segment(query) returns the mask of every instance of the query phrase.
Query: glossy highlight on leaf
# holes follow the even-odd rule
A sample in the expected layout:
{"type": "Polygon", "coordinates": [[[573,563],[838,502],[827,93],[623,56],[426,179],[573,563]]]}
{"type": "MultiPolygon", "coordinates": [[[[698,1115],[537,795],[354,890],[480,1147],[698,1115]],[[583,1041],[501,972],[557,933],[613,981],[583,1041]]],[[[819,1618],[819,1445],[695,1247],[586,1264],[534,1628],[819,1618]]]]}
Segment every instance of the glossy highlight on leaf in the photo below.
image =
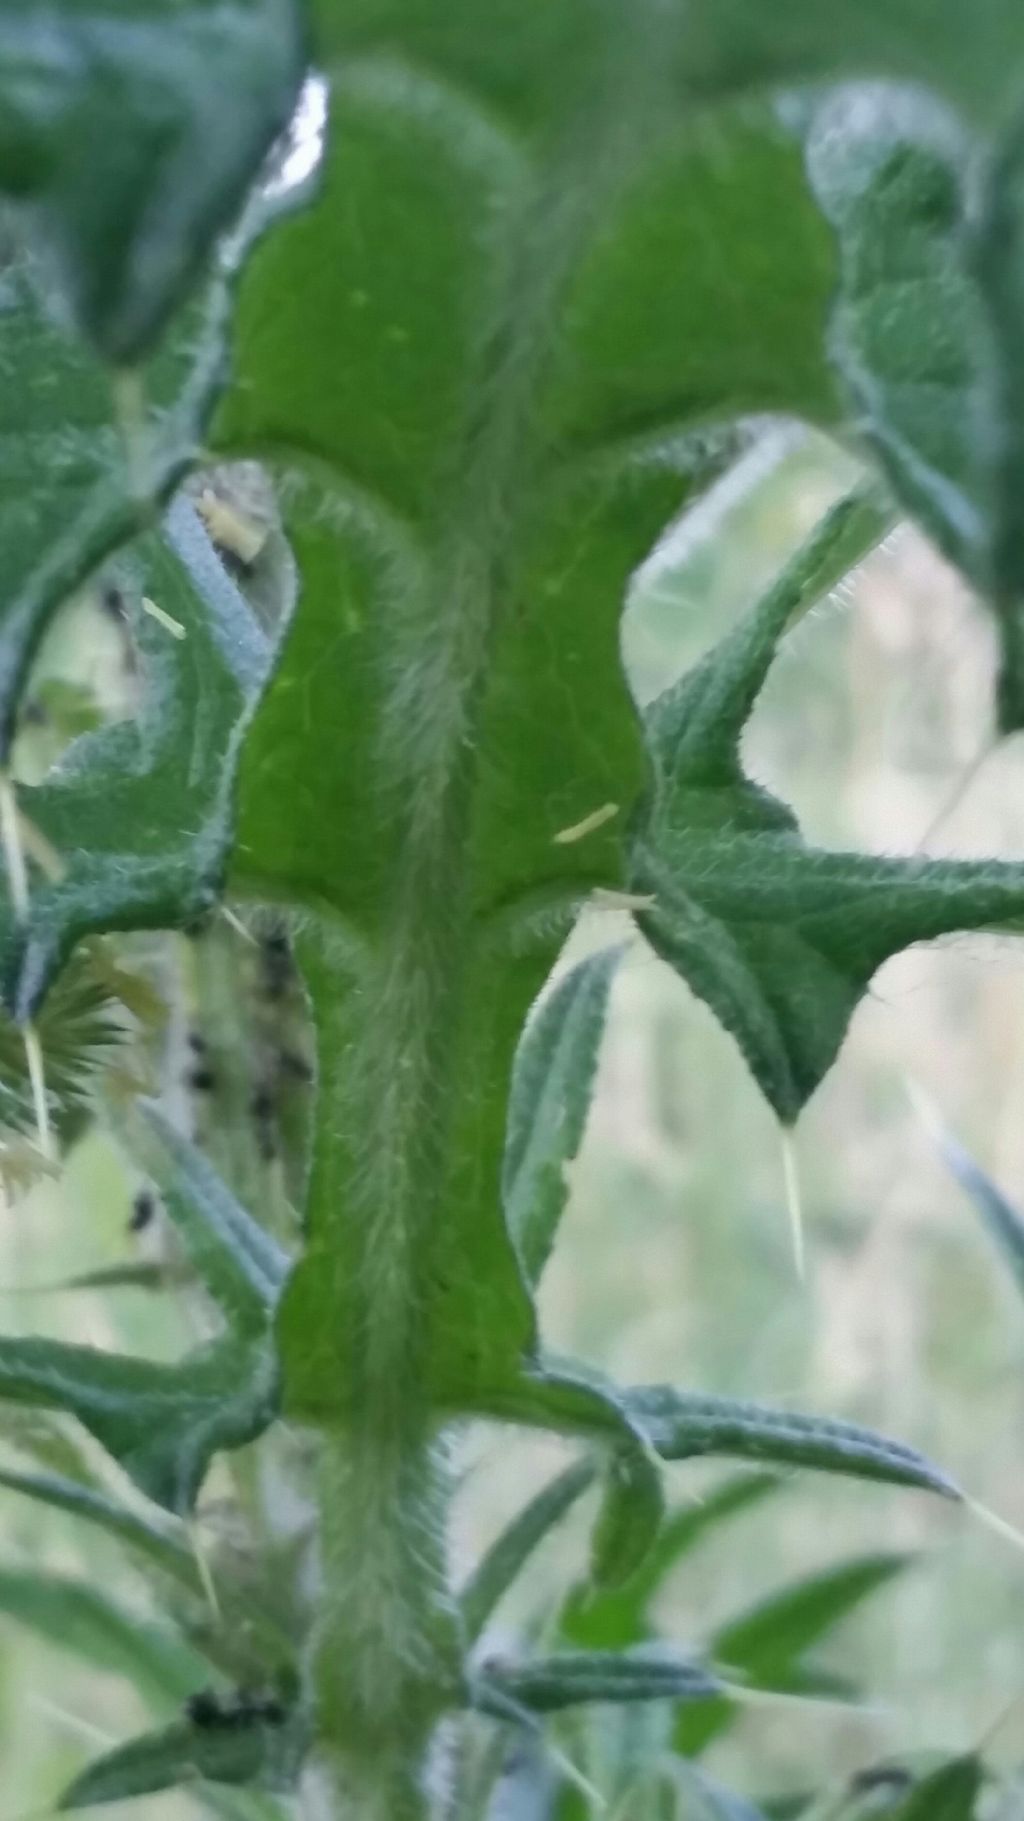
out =
{"type": "Polygon", "coordinates": [[[211,252],[216,237],[237,215],[266,150],[290,119],[306,69],[299,8],[292,0],[232,0],[212,6],[201,0],[135,0],[115,6],[96,0],[2,0],[0,15],[0,187],[17,201],[28,232],[45,254],[74,318],[107,360],[124,366],[147,351],[211,252]]]}

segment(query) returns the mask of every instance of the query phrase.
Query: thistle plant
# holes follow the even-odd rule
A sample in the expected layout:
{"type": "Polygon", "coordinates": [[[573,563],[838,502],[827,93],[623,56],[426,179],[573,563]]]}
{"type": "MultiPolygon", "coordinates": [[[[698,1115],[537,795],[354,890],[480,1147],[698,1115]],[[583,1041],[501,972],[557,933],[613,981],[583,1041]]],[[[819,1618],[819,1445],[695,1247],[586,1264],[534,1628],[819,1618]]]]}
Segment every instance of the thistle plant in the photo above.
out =
{"type": "MultiPolygon", "coordinates": [[[[786,1130],[837,1058],[851,1014],[882,961],[911,943],[1024,918],[1024,866],[821,851],[743,767],[742,733],[786,631],[908,513],[990,601],[1002,642],[995,710],[1002,733],[1024,725],[1020,597],[1024,260],[1020,126],[1024,17],[1008,0],[858,1],[638,0],[314,0],[304,14],[287,0],[8,0],[0,9],[0,179],[10,203],[0,325],[6,451],[0,501],[0,805],[7,880],[0,936],[12,1129],[51,1166],[66,1129],[60,1060],[85,979],[101,1020],[137,1016],[151,978],[137,932],[164,932],[165,1023],[146,1037],[156,1079],[114,1073],[93,1096],[172,1234],[158,1287],[202,1311],[198,1345],[176,1364],[24,1336],[0,1340],[0,1400],[76,1420],[134,1484],[138,1501],[52,1461],[56,1430],[41,1418],[19,1433],[38,1464],[3,1483],[111,1531],[153,1577],[168,1629],[124,1636],[159,1723],[90,1764],[60,1797],[68,1810],[186,1784],[219,1813],[267,1814],[300,1794],[332,1821],[495,1815],[511,1742],[519,1742],[517,1816],[572,1815],[605,1798],[573,1774],[551,1714],[650,1708],[643,1813],[743,1814],[692,1768],[748,1677],[812,1688],[815,1622],[773,1655],[741,1628],[701,1657],[644,1629],[652,1575],[692,1539],[692,1515],[666,1514],[662,1463],[719,1455],[759,1469],[715,1495],[727,1510],[777,1488],[764,1469],[840,1473],[958,1499],[954,1481],[910,1447],[841,1421],[666,1385],[622,1386],[545,1350],[534,1303],[585,1127],[618,945],[594,952],[548,985],[563,944],[588,904],[610,904],[719,1017],[786,1130]],[[619,626],[631,576],[662,535],[778,413],[824,426],[858,453],[865,476],[697,666],[641,713],[624,679],[619,626]],[[138,674],[137,712],[84,732],[38,782],[19,780],[11,753],[43,632],[85,583],[116,590],[138,674]],[[448,1560],[453,1447],[469,1421],[557,1432],[575,1458],[459,1587],[448,1560]],[[598,1491],[584,1598],[567,1593],[554,1644],[495,1656],[485,1636],[495,1606],[552,1523],[591,1486],[598,1491]],[[327,97],[326,142],[315,174],[296,189],[280,181],[281,145],[310,70],[327,97]],[[211,1468],[234,1502],[245,1545],[203,1540],[203,1500],[211,1468]],[[220,1097],[188,1130],[158,1089],[187,1048],[195,1094],[220,1097]],[[229,497],[248,473],[262,504],[255,529],[229,497]],[[273,1487],[288,1483],[303,1517],[275,1528],[273,1487]]],[[[970,1816],[982,1776],[974,1757],[926,1773],[903,1814],[970,1816]]],[[[821,1594],[820,1625],[897,1570],[881,1557],[821,1594]]]]}

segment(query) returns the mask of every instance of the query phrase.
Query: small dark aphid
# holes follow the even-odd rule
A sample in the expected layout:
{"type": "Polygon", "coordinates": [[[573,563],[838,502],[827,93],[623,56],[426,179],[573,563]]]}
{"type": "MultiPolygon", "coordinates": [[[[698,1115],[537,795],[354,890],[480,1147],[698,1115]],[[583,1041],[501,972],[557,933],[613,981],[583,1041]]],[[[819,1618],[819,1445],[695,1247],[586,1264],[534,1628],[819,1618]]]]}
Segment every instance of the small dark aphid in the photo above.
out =
{"type": "Polygon", "coordinates": [[[195,1054],[200,1055],[206,1053],[208,1046],[206,1040],[198,1030],[190,1030],[187,1038],[188,1046],[195,1054]]]}
{"type": "Polygon", "coordinates": [[[310,1083],[313,1078],[313,1068],[306,1058],[294,1051],[283,1049],[278,1052],[278,1065],[281,1075],[302,1083],[310,1083]]]}
{"type": "Polygon", "coordinates": [[[271,1162],[276,1154],[276,1109],[274,1097],[269,1088],[265,1085],[255,1088],[248,1107],[256,1129],[257,1144],[261,1158],[265,1162],[271,1162]]]}
{"type": "Polygon", "coordinates": [[[225,1716],[217,1695],[211,1689],[204,1689],[188,1698],[185,1708],[186,1717],[197,1727],[212,1728],[224,1724],[225,1716]]]}
{"type": "Polygon", "coordinates": [[[282,1702],[275,1696],[262,1694],[248,1689],[240,1688],[224,1699],[211,1689],[205,1689],[189,1697],[185,1707],[186,1718],[194,1725],[207,1730],[220,1729],[224,1730],[258,1724],[280,1726],[286,1724],[287,1712],[282,1702]]]}
{"type": "Polygon", "coordinates": [[[254,1091],[250,1103],[250,1112],[257,1121],[272,1119],[275,1110],[273,1096],[268,1086],[261,1086],[254,1091]]]}
{"type": "Polygon", "coordinates": [[[290,986],[294,971],[290,943],[284,931],[279,929],[270,932],[261,940],[262,982],[264,993],[268,999],[277,1000],[283,997],[290,986]]]}
{"type": "Polygon", "coordinates": [[[154,1217],[156,1209],[156,1202],[153,1193],[146,1189],[141,1189],[134,1196],[127,1229],[134,1234],[139,1234],[148,1228],[154,1217]]]}
{"type": "Polygon", "coordinates": [[[127,608],[124,596],[121,590],[115,586],[111,585],[103,589],[100,598],[100,603],[105,613],[119,624],[123,624],[127,619],[127,608]]]}
{"type": "Polygon", "coordinates": [[[194,1091],[204,1093],[212,1092],[217,1086],[216,1076],[211,1068],[207,1065],[199,1063],[188,1071],[186,1077],[186,1085],[194,1091]]]}

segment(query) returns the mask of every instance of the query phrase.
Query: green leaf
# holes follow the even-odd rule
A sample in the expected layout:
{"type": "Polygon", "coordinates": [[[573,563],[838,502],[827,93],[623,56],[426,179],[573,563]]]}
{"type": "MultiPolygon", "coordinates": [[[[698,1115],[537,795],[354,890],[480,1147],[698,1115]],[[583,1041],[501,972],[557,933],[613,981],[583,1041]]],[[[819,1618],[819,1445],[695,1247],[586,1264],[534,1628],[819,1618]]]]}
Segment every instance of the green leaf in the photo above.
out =
{"type": "Polygon", "coordinates": [[[973,1821],[984,1778],[982,1761],[973,1753],[950,1761],[920,1781],[895,1812],[898,1821],[973,1821]]]}
{"type": "Polygon", "coordinates": [[[193,1265],[210,1294],[236,1331],[259,1332],[265,1327],[287,1275],[289,1257],[239,1203],[200,1151],[175,1127],[154,1101],[140,1104],[148,1141],[146,1148],[152,1173],[160,1185],[163,1201],[181,1235],[193,1265]]]}
{"type": "Polygon", "coordinates": [[[1024,723],[1024,553],[1016,508],[1024,466],[1019,427],[1024,378],[1024,347],[1019,326],[1024,283],[1024,225],[1019,202],[1022,164],[1019,128],[973,179],[948,121],[916,100],[895,107],[891,99],[855,91],[828,100],[814,117],[808,141],[808,167],[820,201],[837,232],[842,282],[831,335],[832,352],[846,383],[858,425],[889,475],[902,502],[991,601],[999,619],[1003,657],[999,686],[999,722],[1004,733],[1024,723]]]}
{"type": "Polygon", "coordinates": [[[944,1161],[973,1204],[1011,1272],[1020,1290],[1024,1293],[1024,1217],[978,1164],[928,1109],[928,1123],[944,1161]]]}
{"type": "Polygon", "coordinates": [[[0,21],[0,185],[16,199],[78,322],[109,360],[132,363],[148,348],[202,265],[216,237],[235,217],[269,145],[291,117],[304,71],[304,49],[294,0],[234,0],[212,7],[197,0],[157,6],[136,0],[114,7],[90,0],[2,0],[0,21]]]}
{"type": "Polygon", "coordinates": [[[667,1575],[715,1528],[780,1490],[785,1482],[769,1474],[746,1472],[722,1483],[693,1504],[673,1512],[663,1524],[659,1535],[626,1587],[596,1591],[590,1583],[581,1583],[570,1590],[560,1614],[559,1631],[566,1642],[581,1648],[625,1648],[650,1634],[649,1607],[667,1575]]]}
{"type": "Polygon", "coordinates": [[[148,1563],[158,1568],[192,1591],[202,1592],[202,1582],[193,1552],[183,1538],[89,1486],[56,1474],[28,1474],[0,1468],[0,1487],[65,1512],[96,1527],[130,1547],[148,1563]]]}
{"type": "Polygon", "coordinates": [[[238,1447],[263,1431],[276,1412],[277,1374],[262,1338],[245,1340],[226,1335],[173,1366],[44,1339],[0,1337],[0,1398],[66,1411],[79,1419],[149,1497],[177,1514],[190,1509],[212,1455],[220,1449],[238,1447]]]}
{"type": "Polygon", "coordinates": [[[64,1652],[81,1658],[92,1667],[130,1678],[147,1700],[177,1703],[202,1684],[207,1665],[179,1636],[117,1606],[107,1596],[85,1582],[35,1569],[0,1570],[0,1616],[25,1626],[64,1652]]]}
{"type": "Polygon", "coordinates": [[[301,956],[319,1027],[321,1098],[309,1210],[310,1245],[282,1303],[280,1330],[290,1411],[320,1420],[366,1406],[366,1237],[394,1218],[430,1312],[431,1361],[422,1385],[446,1408],[500,1399],[535,1349],[534,1317],[501,1210],[505,1112],[515,1044],[579,905],[594,887],[622,889],[621,835],[643,780],[643,748],[622,675],[618,624],[629,578],[669,520],[717,474],[740,440],[707,419],[777,406],[779,370],[798,350],[796,383],[810,415],[827,415],[833,396],[818,337],[831,279],[829,248],[786,135],[766,112],[732,124],[729,156],[688,128],[665,74],[669,18],[638,34],[623,9],[560,5],[494,17],[464,6],[445,22],[420,6],[318,8],[318,57],[333,76],[333,120],[316,202],[263,239],[240,284],[234,374],[211,439],[224,456],[258,455],[272,468],[302,579],[301,600],[242,763],[234,883],[241,893],[303,903],[323,920],[301,956]],[[714,242],[714,271],[687,257],[690,246],[714,242]],[[795,263],[777,259],[782,214],[795,263]],[[766,302],[753,318],[744,301],[756,290],[766,302]]]}
{"type": "Polygon", "coordinates": [[[595,1702],[614,1703],[659,1700],[700,1700],[716,1692],[720,1684],[705,1668],[665,1648],[649,1646],[627,1651],[564,1652],[521,1662],[491,1659],[481,1666],[473,1695],[475,1704],[499,1717],[508,1717],[518,1707],[534,1713],[554,1712],[566,1707],[595,1702]]]}
{"type": "Polygon", "coordinates": [[[647,712],[646,726],[654,773],[650,802],[634,847],[631,886],[656,900],[637,917],[644,933],[732,1033],[763,1092],[783,1122],[793,1121],[834,1060],[855,1007],[881,962],[907,945],[968,927],[1018,927],[1024,915],[1024,868],[1011,863],[890,858],[813,849],[803,841],[792,812],[745,776],[739,755],[743,730],[786,626],[846,564],[854,548],[868,549],[885,522],[874,500],[854,494],[832,509],[756,609],[647,712]]]}
{"type": "Polygon", "coordinates": [[[644,1562],[657,1539],[665,1509],[662,1477],[656,1461],[648,1452],[634,1444],[621,1447],[613,1452],[606,1470],[604,1493],[592,1539],[590,1573],[597,1588],[614,1587],[628,1581],[644,1562]]]}
{"type": "Polygon", "coordinates": [[[508,1125],[503,1170],[503,1199],[509,1228],[528,1281],[536,1284],[547,1260],[568,1195],[566,1168],[578,1152],[589,1111],[610,990],[622,950],[616,948],[593,955],[576,965],[551,992],[527,1024],[516,1053],[509,1099],[508,1125]]]}
{"type": "Polygon", "coordinates": [[[853,1423],[770,1408],[756,1403],[681,1392],[665,1385],[634,1389],[622,1395],[626,1408],[653,1448],[666,1460],[683,1460],[715,1453],[775,1466],[793,1466],[913,1487],[953,1498],[961,1496],[953,1482],[912,1449],[853,1423]]]}
{"type": "Polygon", "coordinates": [[[469,1642],[474,1642],[481,1634],[499,1603],[536,1548],[561,1520],[576,1501],[594,1482],[597,1465],[589,1457],[572,1464],[544,1486],[499,1534],[477,1565],[460,1593],[460,1610],[463,1629],[469,1642]]]}
{"type": "Polygon", "coordinates": [[[79,739],[44,784],[20,792],[19,805],[64,863],[63,877],[33,885],[30,919],[23,929],[9,909],[1,956],[8,1001],[19,1020],[31,1015],[51,978],[79,938],[97,930],[173,926],[203,915],[215,902],[221,886],[229,837],[234,757],[269,664],[271,651],[240,593],[222,568],[197,516],[184,498],[177,499],[166,518],[167,542],[150,536],[127,563],[137,594],[147,596],[178,625],[180,637],[146,611],[139,611],[137,632],[147,683],[138,720],[119,722],[79,739]]]}
{"type": "MultiPolygon", "coordinates": [[[[6,430],[0,455],[0,540],[6,553],[0,603],[0,762],[8,763],[19,697],[32,659],[52,614],[111,552],[148,521],[151,503],[166,498],[197,450],[205,418],[220,376],[227,300],[225,281],[217,279],[139,380],[144,394],[132,450],[117,422],[109,372],[49,314],[46,285],[30,261],[23,260],[0,271],[0,353],[6,430]]],[[[3,10],[26,11],[13,0],[3,10]]]]}
{"type": "MultiPolygon", "coordinates": [[[[904,1571],[913,1558],[894,1554],[879,1554],[846,1561],[780,1589],[716,1629],[708,1643],[708,1654],[725,1678],[739,1679],[744,1685],[790,1692],[807,1691],[803,1657],[863,1601],[904,1571]]],[[[678,1717],[674,1743],[683,1754],[694,1756],[728,1726],[735,1713],[727,1699],[708,1704],[697,1714],[678,1717]]]]}
{"type": "Polygon", "coordinates": [[[299,1715],[286,1716],[282,1721],[232,1715],[221,1723],[203,1727],[184,1720],[159,1732],[149,1733],[113,1750],[89,1766],[64,1791],[57,1806],[61,1811],[126,1800],[197,1782],[247,1786],[284,1794],[295,1787],[308,1741],[307,1727],[299,1715]]]}
{"type": "Polygon", "coordinates": [[[690,85],[709,95],[770,83],[788,87],[797,82],[884,76],[933,88],[986,130],[996,127],[1016,109],[1020,95],[1017,77],[1024,44],[1024,28],[1013,0],[981,0],[966,32],[963,13],[956,0],[831,0],[826,8],[811,0],[788,0],[784,10],[764,11],[755,0],[704,0],[681,8],[679,58],[690,85]]]}

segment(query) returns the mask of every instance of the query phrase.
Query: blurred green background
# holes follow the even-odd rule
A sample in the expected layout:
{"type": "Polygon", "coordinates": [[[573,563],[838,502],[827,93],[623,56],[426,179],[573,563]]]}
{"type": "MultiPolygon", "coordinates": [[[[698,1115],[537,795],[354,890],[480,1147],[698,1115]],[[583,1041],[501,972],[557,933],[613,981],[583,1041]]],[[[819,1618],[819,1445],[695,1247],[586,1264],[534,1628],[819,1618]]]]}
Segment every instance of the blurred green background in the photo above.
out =
{"type": "MultiPolygon", "coordinates": [[[[1024,1308],[908,1099],[907,1082],[919,1084],[990,1174],[1024,1200],[1024,944],[973,935],[907,953],[884,967],[857,1014],[839,1063],[802,1118],[795,1137],[807,1230],[807,1280],[795,1272],[779,1132],[731,1043],[701,1004],[635,939],[619,976],[585,1148],[574,1169],[572,1204],[541,1295],[547,1340],[630,1380],[659,1379],[854,1417],[889,1431],[934,1457],[978,1500],[1024,1531],[1024,1308]]],[[[1006,1710],[992,1753],[1005,1766],[1024,1758],[1024,1552],[967,1512],[915,1494],[808,1476],[715,1535],[667,1584],[658,1620],[671,1638],[697,1645],[721,1620],[790,1577],[878,1547],[916,1551],[919,1562],[836,1633],[822,1657],[871,1691],[858,1711],[795,1700],[752,1704],[707,1761],[728,1780],[756,1794],[820,1784],[892,1752],[971,1746],[1006,1710]]],[[[751,722],[745,755],[752,774],[795,805],[807,835],[821,844],[899,853],[1024,855],[1024,746],[990,747],[994,644],[989,619],[917,534],[901,527],[863,569],[790,634],[751,722]]],[[[813,436],[770,425],[715,493],[666,539],[637,580],[625,627],[625,659],[641,700],[663,688],[741,612],[855,471],[849,459],[813,436]]],[[[184,1339],[176,1314],[143,1292],[26,1294],[26,1288],[124,1258],[132,1185],[102,1136],[81,1143],[59,1183],[46,1182],[4,1208],[0,1229],[0,1319],[7,1330],[45,1332],[167,1355],[184,1339]]],[[[147,1723],[144,1708],[124,1677],[96,1668],[97,1642],[66,1631],[62,1650],[0,1615],[0,1821],[46,1812],[56,1790],[90,1754],[147,1723]]],[[[484,1431],[465,1436],[454,1551],[458,1573],[564,1456],[556,1443],[484,1431]]],[[[141,1603],[114,1545],[0,1491],[0,1570],[44,1564],[141,1603]]],[[[511,1637],[586,1562],[585,1506],[545,1546],[498,1627],[511,1637]]],[[[107,691],[117,642],[93,610],[77,606],[50,641],[49,669],[107,691]]],[[[187,1795],[121,1804],[120,1813],[164,1821],[198,1812],[187,1795]]],[[[620,912],[591,912],[572,949],[621,938],[620,912]]],[[[726,1471],[704,1465],[672,1469],[673,1493],[684,1503],[726,1471]]],[[[219,1523],[215,1485],[202,1523],[219,1523]]],[[[0,1444],[16,1461],[0,1411],[0,1444]]]]}

